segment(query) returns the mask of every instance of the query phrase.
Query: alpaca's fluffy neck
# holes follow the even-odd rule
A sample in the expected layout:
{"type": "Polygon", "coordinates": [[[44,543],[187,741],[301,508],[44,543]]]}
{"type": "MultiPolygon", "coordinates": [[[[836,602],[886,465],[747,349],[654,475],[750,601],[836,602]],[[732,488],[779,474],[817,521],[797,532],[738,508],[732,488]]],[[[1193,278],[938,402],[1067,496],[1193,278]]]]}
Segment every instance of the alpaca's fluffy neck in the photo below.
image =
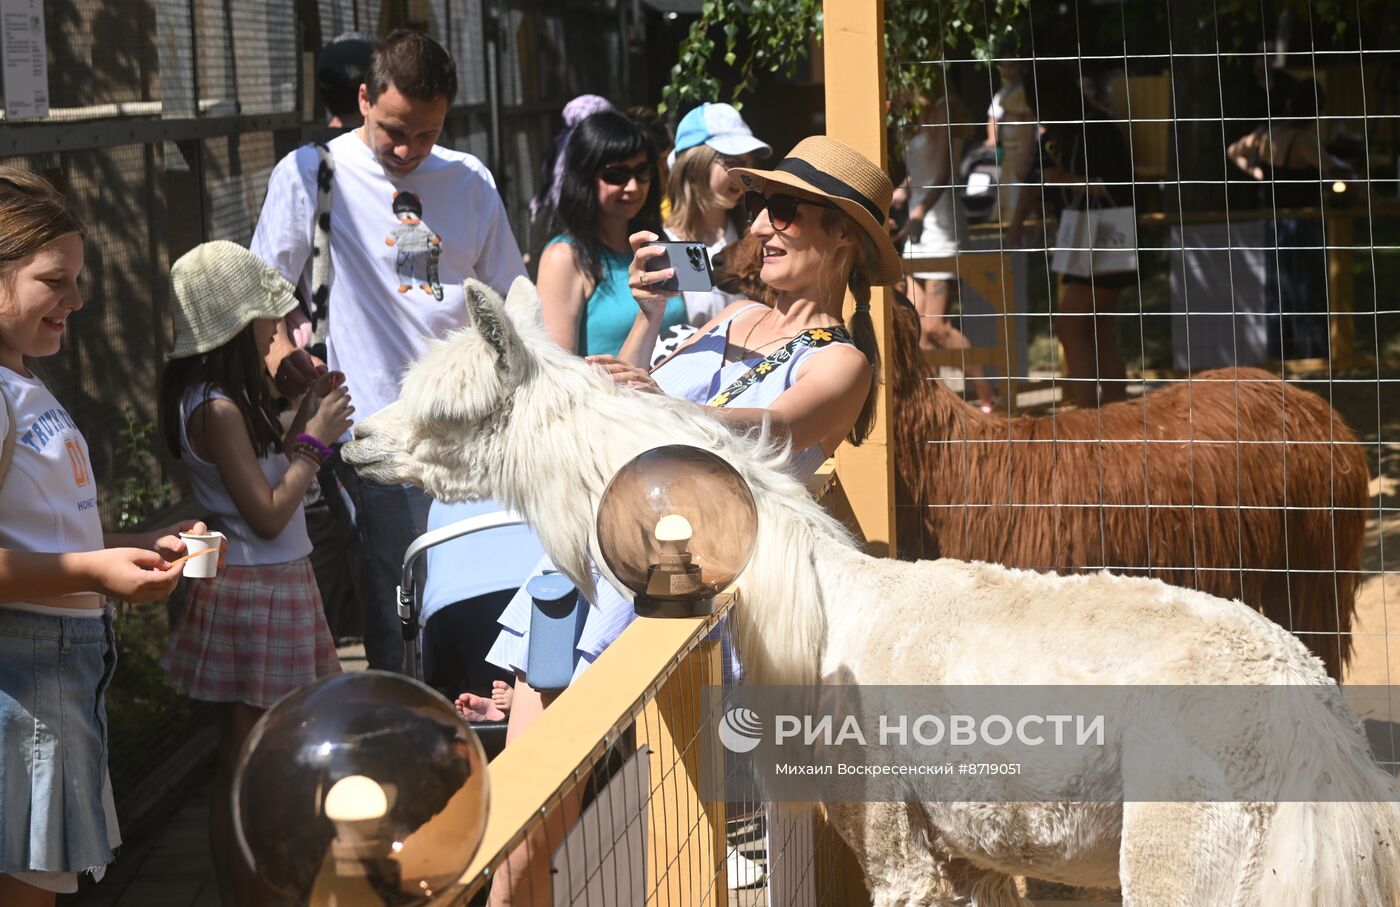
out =
{"type": "Polygon", "coordinates": [[[817,679],[827,622],[813,561],[816,542],[824,538],[849,543],[843,530],[810,497],[799,483],[779,470],[786,456],[760,441],[736,437],[724,425],[687,402],[618,389],[602,381],[582,362],[546,351],[540,354],[540,368],[517,389],[499,463],[499,494],[530,522],[556,566],[586,591],[592,591],[590,560],[597,554],[594,522],[598,503],[609,481],[623,465],[643,451],[667,444],[687,444],[716,453],[737,468],[752,490],[759,510],[758,533],[753,558],[737,583],[740,600],[733,617],[742,656],[752,678],[760,683],[806,683],[817,679]]]}

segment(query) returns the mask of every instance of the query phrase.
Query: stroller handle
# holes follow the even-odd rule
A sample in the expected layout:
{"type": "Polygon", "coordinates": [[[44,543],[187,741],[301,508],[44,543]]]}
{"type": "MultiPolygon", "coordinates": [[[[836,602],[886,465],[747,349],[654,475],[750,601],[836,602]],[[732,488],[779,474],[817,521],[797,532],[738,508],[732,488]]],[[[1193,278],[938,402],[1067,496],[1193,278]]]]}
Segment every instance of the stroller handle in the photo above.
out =
{"type": "Polygon", "coordinates": [[[429,549],[453,540],[482,531],[524,524],[524,519],[512,510],[506,510],[471,517],[427,532],[415,539],[405,551],[400,584],[397,590],[397,612],[401,622],[406,651],[405,673],[417,679],[418,671],[417,645],[419,603],[417,599],[414,575],[416,566],[429,549]]]}

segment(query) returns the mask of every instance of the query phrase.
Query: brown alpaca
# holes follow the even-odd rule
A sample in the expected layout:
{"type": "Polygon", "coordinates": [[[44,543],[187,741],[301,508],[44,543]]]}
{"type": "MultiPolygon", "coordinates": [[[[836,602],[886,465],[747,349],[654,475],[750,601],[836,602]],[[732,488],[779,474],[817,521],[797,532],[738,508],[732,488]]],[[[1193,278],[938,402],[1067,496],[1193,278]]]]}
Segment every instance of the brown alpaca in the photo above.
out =
{"type": "MultiPolygon", "coordinates": [[[[1041,417],[984,414],[949,391],[929,372],[918,346],[918,315],[908,303],[896,303],[888,387],[893,392],[898,551],[903,558],[949,557],[1060,572],[1099,570],[1145,575],[1245,602],[1298,635],[1338,680],[1351,650],[1351,628],[1369,498],[1367,461],[1351,430],[1324,400],[1257,369],[1215,369],[1140,399],[1041,417]]],[[[757,243],[747,239],[723,252],[725,287],[771,304],[771,294],[756,276],[761,264],[757,243]]],[[[1210,640],[1202,640],[1202,657],[1209,657],[1210,640]]]]}
{"type": "MultiPolygon", "coordinates": [[[[949,557],[1061,572],[1098,570],[1145,575],[1246,603],[1297,634],[1338,680],[1351,651],[1351,628],[1369,495],[1367,461],[1353,433],[1326,401],[1256,368],[1215,369],[1136,400],[1037,417],[984,414],[952,393],[930,374],[919,351],[917,313],[906,304],[897,304],[892,358],[896,495],[901,505],[897,530],[901,557],[949,557]]],[[[1210,640],[1202,640],[1202,657],[1209,657],[1210,640]]]]}

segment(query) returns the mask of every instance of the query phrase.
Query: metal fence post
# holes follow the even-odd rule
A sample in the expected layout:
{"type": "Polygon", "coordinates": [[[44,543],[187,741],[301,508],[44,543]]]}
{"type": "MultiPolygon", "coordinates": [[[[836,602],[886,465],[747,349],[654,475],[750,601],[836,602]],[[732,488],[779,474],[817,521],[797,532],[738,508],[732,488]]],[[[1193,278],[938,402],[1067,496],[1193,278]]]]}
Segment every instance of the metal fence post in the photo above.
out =
{"type": "MultiPolygon", "coordinates": [[[[827,133],[859,150],[882,168],[886,168],[886,104],[884,43],[884,0],[825,0],[823,44],[827,133]]],[[[891,356],[892,328],[891,291],[877,286],[871,290],[871,315],[878,336],[881,385],[873,431],[859,448],[844,443],[836,452],[836,473],[850,510],[872,554],[892,555],[896,549],[892,445],[891,356]]],[[[839,893],[839,903],[850,906],[869,902],[860,871],[848,847],[828,827],[815,833],[817,889],[825,899],[828,893],[839,893]]],[[[848,295],[846,304],[848,313],[855,303],[848,295]]]]}
{"type": "MultiPolygon", "coordinates": [[[[824,0],[824,55],[827,134],[856,148],[881,167],[886,167],[886,101],[883,42],[884,0],[824,0]]],[[[892,464],[891,405],[890,345],[892,333],[891,294],[887,288],[874,287],[871,294],[871,314],[879,340],[881,385],[872,433],[859,448],[844,443],[836,453],[837,475],[857,524],[871,554],[884,555],[895,552],[895,502],[892,464]]],[[[848,295],[847,312],[854,304],[848,295]]]]}

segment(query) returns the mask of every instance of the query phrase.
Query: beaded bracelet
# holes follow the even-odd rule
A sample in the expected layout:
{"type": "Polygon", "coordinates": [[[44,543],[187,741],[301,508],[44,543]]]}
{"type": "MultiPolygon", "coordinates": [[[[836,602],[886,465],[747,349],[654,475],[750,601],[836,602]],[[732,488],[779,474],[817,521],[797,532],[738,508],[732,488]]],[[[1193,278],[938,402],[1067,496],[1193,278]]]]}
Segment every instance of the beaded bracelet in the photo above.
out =
{"type": "Polygon", "coordinates": [[[300,457],[310,462],[319,469],[324,464],[324,458],[317,449],[306,443],[298,440],[292,442],[289,446],[289,454],[300,457]]]}
{"type": "Polygon", "coordinates": [[[297,436],[295,440],[308,445],[318,452],[322,460],[329,459],[333,454],[332,449],[310,434],[302,433],[297,436]]]}

